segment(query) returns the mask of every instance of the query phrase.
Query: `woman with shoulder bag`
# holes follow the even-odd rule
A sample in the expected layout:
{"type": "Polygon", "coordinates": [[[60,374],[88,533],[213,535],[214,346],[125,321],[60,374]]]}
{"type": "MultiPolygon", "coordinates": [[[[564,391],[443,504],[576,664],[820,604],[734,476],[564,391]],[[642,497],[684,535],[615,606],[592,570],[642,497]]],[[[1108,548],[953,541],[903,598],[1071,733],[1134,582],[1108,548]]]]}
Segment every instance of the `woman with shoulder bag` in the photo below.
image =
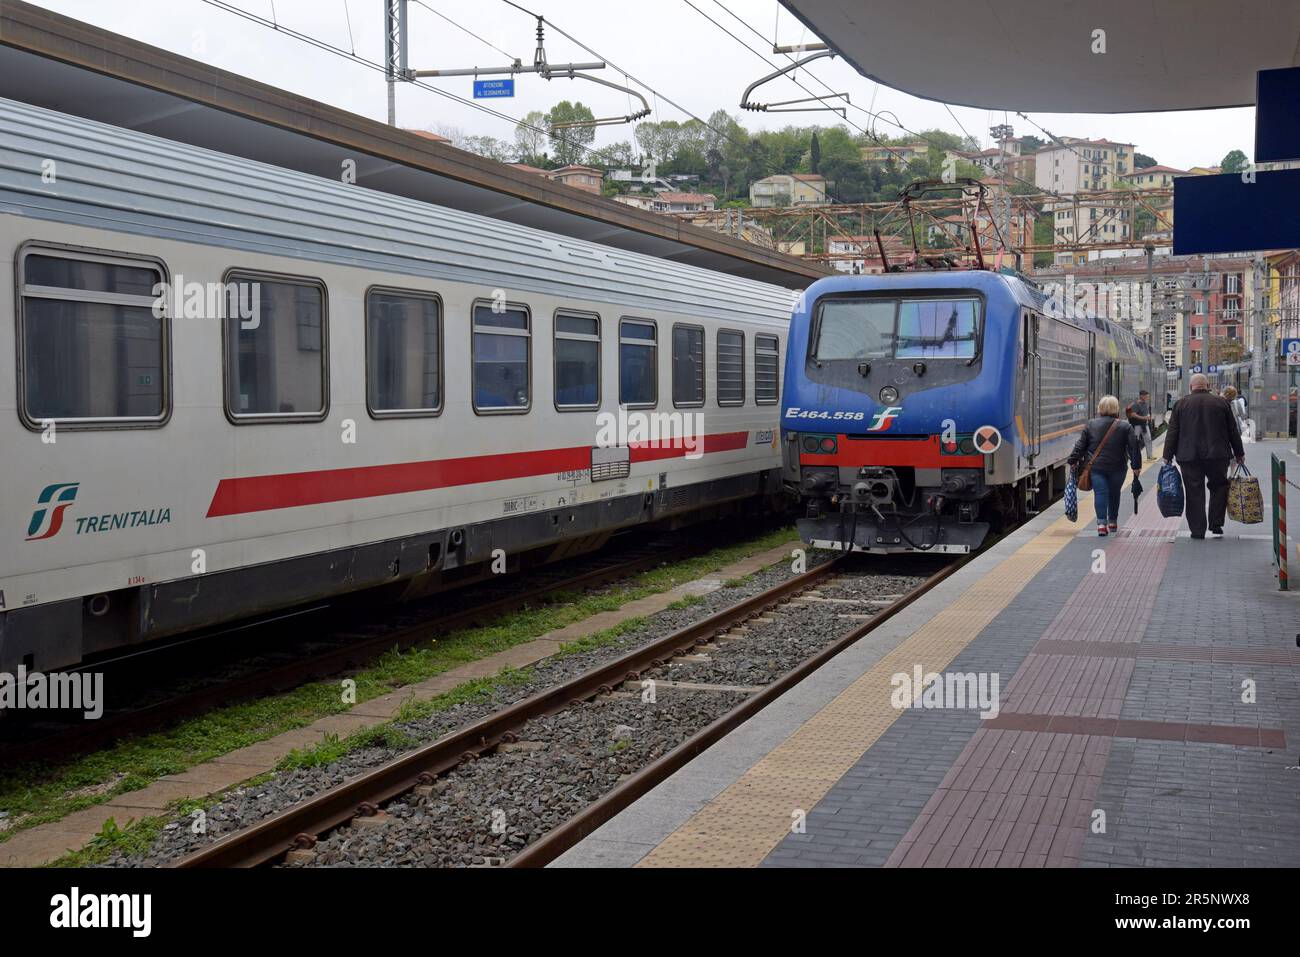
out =
{"type": "Polygon", "coordinates": [[[1093,489],[1097,521],[1097,534],[1103,537],[1117,530],[1125,468],[1131,466],[1135,479],[1141,472],[1141,446],[1136,433],[1128,422],[1120,417],[1121,406],[1116,396],[1106,395],[1098,402],[1098,415],[1086,424],[1068,459],[1069,464],[1078,470],[1077,486],[1081,490],[1093,489]]]}

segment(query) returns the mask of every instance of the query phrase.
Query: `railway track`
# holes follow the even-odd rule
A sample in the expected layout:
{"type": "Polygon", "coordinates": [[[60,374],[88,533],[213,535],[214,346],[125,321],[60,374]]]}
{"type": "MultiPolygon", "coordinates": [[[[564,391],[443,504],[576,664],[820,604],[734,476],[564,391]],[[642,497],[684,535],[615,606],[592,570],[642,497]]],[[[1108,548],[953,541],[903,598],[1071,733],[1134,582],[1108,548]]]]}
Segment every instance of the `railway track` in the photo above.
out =
{"type": "MultiPolygon", "coordinates": [[[[545,581],[449,613],[426,610],[416,613],[397,611],[390,622],[366,624],[363,614],[347,614],[343,625],[323,626],[329,637],[314,642],[326,650],[304,653],[266,667],[252,669],[229,680],[210,683],[142,707],[109,712],[96,721],[79,720],[47,730],[29,725],[4,730],[10,735],[23,734],[23,740],[0,741],[0,762],[46,761],[92,750],[128,735],[148,732],[225,705],[291,689],[311,681],[353,670],[392,650],[408,648],[442,634],[481,624],[564,591],[580,592],[706,551],[709,546],[698,536],[676,544],[657,547],[653,542],[632,548],[612,561],[559,576],[544,574],[546,566],[535,571],[545,581]]],[[[293,616],[279,616],[242,627],[264,631],[285,626],[303,629],[330,609],[313,607],[301,613],[302,621],[293,622],[293,616]]],[[[153,653],[165,658],[182,652],[180,646],[164,646],[153,653]]],[[[92,667],[119,667],[137,655],[131,655],[92,667]]],[[[230,631],[180,643],[186,645],[216,640],[230,631]]],[[[427,606],[445,597],[422,601],[427,606]]],[[[154,664],[155,672],[167,667],[154,664]]]]}
{"type": "MultiPolygon", "coordinates": [[[[524,747],[520,740],[530,723],[591,706],[683,662],[710,660],[694,651],[728,645],[743,647],[746,635],[781,618],[795,602],[806,619],[813,609],[834,623],[833,637],[762,687],[720,689],[741,700],[541,836],[503,863],[520,868],[547,864],[708,747],[944,579],[962,563],[955,560],[936,568],[936,560],[929,559],[914,588],[889,598],[856,600],[873,608],[844,613],[856,599],[824,597],[819,593],[853,577],[852,569],[861,557],[841,556],[727,608],[554,685],[265,818],[171,863],[182,868],[263,866],[281,862],[314,864],[319,845],[351,824],[358,828],[381,827],[391,818],[383,806],[428,800],[437,789],[439,777],[501,750],[524,747]],[[853,623],[841,629],[839,618],[853,623]]],[[[655,678],[669,688],[706,691],[718,686],[655,678]]]]}

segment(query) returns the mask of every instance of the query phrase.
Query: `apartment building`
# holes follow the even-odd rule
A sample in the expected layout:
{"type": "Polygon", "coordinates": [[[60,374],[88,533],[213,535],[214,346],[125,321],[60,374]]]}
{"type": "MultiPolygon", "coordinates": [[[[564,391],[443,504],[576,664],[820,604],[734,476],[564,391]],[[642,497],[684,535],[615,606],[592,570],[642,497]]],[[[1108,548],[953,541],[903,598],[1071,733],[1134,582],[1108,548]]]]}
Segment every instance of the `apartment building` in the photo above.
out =
{"type": "Polygon", "coordinates": [[[1035,183],[1040,189],[1062,193],[1071,193],[1113,189],[1117,177],[1133,171],[1134,145],[1101,139],[1095,140],[1065,137],[1060,144],[1048,144],[1035,152],[1035,183]]]}
{"type": "Polygon", "coordinates": [[[756,181],[750,185],[750,202],[753,207],[774,207],[808,205],[823,205],[829,203],[829,184],[821,174],[806,174],[797,173],[772,175],[756,181]]]}
{"type": "Polygon", "coordinates": [[[885,165],[891,162],[899,166],[904,166],[916,159],[925,160],[928,155],[929,144],[924,142],[884,146],[875,145],[862,147],[860,153],[863,163],[867,165],[885,165]]]}

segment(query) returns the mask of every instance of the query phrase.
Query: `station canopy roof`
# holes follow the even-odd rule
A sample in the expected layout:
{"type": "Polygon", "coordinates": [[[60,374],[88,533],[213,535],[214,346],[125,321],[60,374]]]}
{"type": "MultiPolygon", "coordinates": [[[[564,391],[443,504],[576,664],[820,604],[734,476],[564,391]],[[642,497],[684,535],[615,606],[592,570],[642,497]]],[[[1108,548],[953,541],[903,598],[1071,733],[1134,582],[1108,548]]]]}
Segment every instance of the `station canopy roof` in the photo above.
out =
{"type": "Polygon", "coordinates": [[[864,75],[885,85],[924,98],[980,108],[1062,113],[1126,113],[1247,106],[1255,103],[1256,70],[1300,66],[1300,0],[892,0],[780,0],[785,6],[864,75]],[[1094,52],[1096,30],[1104,31],[1104,53],[1094,52]]]}
{"type": "MultiPolygon", "coordinates": [[[[354,159],[358,185],[638,253],[798,289],[829,272],[827,267],[656,213],[635,208],[454,147],[409,130],[399,129],[116,34],[17,0],[0,2],[0,96],[146,133],[305,172],[338,179],[343,160],[354,159]]],[[[376,73],[375,96],[382,97],[383,77],[376,73]]]]}

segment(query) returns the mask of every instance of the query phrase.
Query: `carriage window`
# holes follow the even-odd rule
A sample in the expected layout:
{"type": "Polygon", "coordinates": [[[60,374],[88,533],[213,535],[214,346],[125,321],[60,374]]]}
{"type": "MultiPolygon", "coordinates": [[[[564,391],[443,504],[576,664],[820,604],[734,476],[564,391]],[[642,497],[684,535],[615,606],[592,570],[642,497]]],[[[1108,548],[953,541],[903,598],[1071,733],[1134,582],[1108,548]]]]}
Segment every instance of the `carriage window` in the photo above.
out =
{"type": "Polygon", "coordinates": [[[675,406],[697,406],[703,404],[705,395],[704,343],[705,332],[702,327],[675,325],[673,331],[672,371],[673,375],[673,401],[675,406]]]}
{"type": "Polygon", "coordinates": [[[892,356],[896,302],[889,300],[838,301],[832,300],[821,304],[818,338],[814,358],[822,360],[856,360],[886,358],[892,356]]]}
{"type": "Polygon", "coordinates": [[[366,302],[367,336],[367,400],[370,411],[377,415],[407,415],[436,413],[442,407],[440,303],[436,298],[428,295],[378,290],[370,290],[366,302]]]}
{"type": "Polygon", "coordinates": [[[554,343],[555,385],[555,406],[561,410],[596,409],[600,402],[600,351],[599,318],[594,315],[557,313],[555,317],[554,343]]]}
{"type": "Polygon", "coordinates": [[[257,274],[227,273],[226,351],[227,379],[226,408],[235,419],[280,418],[320,418],[326,411],[325,378],[325,289],[318,281],[265,279],[257,274]]]}
{"type": "Polygon", "coordinates": [[[21,317],[22,413],[33,426],[47,420],[72,423],[104,420],[158,422],[165,416],[165,321],[154,316],[155,285],[165,280],[161,267],[127,259],[31,252],[21,258],[21,317]]]}
{"type": "Polygon", "coordinates": [[[759,405],[777,404],[779,395],[779,340],[777,336],[757,335],[755,339],[755,402],[759,405]]]}
{"type": "Polygon", "coordinates": [[[744,403],[744,335],[740,332],[725,330],[719,330],[717,337],[717,399],[720,406],[740,405],[744,403]]]}
{"type": "Polygon", "coordinates": [[[626,406],[654,406],[657,401],[657,331],[654,323],[646,320],[624,319],[620,321],[620,402],[626,406]]]}
{"type": "Polygon", "coordinates": [[[473,393],[475,410],[480,412],[527,411],[531,400],[530,371],[529,361],[530,316],[526,307],[509,305],[500,311],[494,311],[493,306],[484,304],[473,307],[473,393]]]}

